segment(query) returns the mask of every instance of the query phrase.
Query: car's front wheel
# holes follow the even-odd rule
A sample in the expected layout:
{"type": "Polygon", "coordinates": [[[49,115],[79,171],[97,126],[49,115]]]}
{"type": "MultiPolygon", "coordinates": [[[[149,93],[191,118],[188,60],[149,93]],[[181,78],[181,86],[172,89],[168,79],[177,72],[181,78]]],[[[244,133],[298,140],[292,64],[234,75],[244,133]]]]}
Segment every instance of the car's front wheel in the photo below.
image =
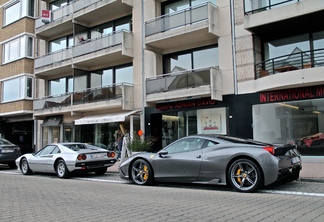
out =
{"type": "Polygon", "coordinates": [[[259,166],[252,161],[248,159],[238,159],[231,164],[229,168],[228,175],[228,179],[231,186],[236,190],[242,192],[253,192],[255,191],[261,186],[262,182],[262,177],[263,177],[260,169],[259,166]]]}
{"type": "Polygon", "coordinates": [[[27,175],[33,174],[32,173],[32,172],[30,168],[29,169],[29,165],[28,162],[26,158],[23,158],[20,163],[20,169],[22,173],[22,174],[27,175]]]}
{"type": "Polygon", "coordinates": [[[70,175],[70,173],[66,165],[64,160],[59,160],[56,165],[56,173],[59,178],[68,178],[70,175]]]}
{"type": "Polygon", "coordinates": [[[150,165],[146,160],[142,159],[138,159],[134,161],[131,166],[131,178],[133,182],[139,185],[148,185],[153,182],[153,171],[150,165]]]}

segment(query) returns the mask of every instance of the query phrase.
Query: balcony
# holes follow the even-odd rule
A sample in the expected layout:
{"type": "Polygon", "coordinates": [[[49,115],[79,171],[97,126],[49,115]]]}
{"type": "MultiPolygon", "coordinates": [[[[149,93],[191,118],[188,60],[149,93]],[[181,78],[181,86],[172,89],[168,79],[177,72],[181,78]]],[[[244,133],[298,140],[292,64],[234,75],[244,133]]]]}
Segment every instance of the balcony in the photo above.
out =
{"type": "Polygon", "coordinates": [[[111,63],[115,64],[127,62],[131,62],[133,55],[133,34],[125,30],[120,30],[120,31],[109,34],[98,38],[87,40],[69,48],[53,52],[37,58],[35,58],[35,75],[46,77],[55,75],[58,73],[70,72],[72,68],[74,64],[74,68],[78,68],[89,70],[93,67],[107,66],[107,64],[111,63]]]}
{"type": "Polygon", "coordinates": [[[267,60],[255,65],[256,79],[264,77],[275,74],[280,74],[286,72],[298,70],[324,66],[324,49],[317,49],[319,50],[303,51],[286,55],[267,60]]]}
{"type": "Polygon", "coordinates": [[[51,12],[51,22],[47,23],[42,22],[42,17],[37,18],[35,21],[35,34],[44,39],[55,36],[59,36],[63,33],[68,33],[72,31],[73,29],[72,19],[73,9],[73,2],[66,5],[51,12]]]}
{"type": "Polygon", "coordinates": [[[222,100],[222,85],[221,70],[213,67],[211,68],[200,69],[194,70],[188,70],[176,73],[171,73],[149,78],[146,79],[146,101],[149,103],[154,103],[167,100],[176,100],[189,98],[194,97],[210,97],[215,100],[222,100]]]}
{"type": "Polygon", "coordinates": [[[216,43],[218,38],[220,35],[220,30],[219,11],[217,7],[211,3],[206,3],[204,4],[161,16],[149,21],[145,22],[145,41],[147,50],[158,51],[164,53],[175,51],[188,45],[192,45],[192,41],[199,45],[207,42],[212,43],[216,43]]]}
{"type": "Polygon", "coordinates": [[[51,15],[52,21],[49,23],[43,23],[41,17],[36,19],[36,34],[40,37],[45,39],[54,36],[58,36],[62,33],[66,33],[73,30],[72,26],[72,22],[76,22],[90,27],[110,20],[128,15],[132,13],[132,0],[76,0],[60,8],[53,11],[51,15]]]}
{"type": "Polygon", "coordinates": [[[94,104],[95,103],[96,110],[111,108],[121,108],[125,110],[130,110],[134,109],[134,88],[132,84],[124,83],[120,83],[122,84],[110,85],[101,87],[91,88],[79,91],[58,95],[53,96],[49,96],[42,98],[38,99],[34,99],[33,105],[34,107],[34,116],[41,116],[51,114],[59,114],[75,112],[83,112],[93,110],[94,104]]]}
{"type": "Polygon", "coordinates": [[[244,20],[244,28],[262,38],[270,38],[273,36],[283,36],[296,35],[296,32],[301,33],[309,32],[309,30],[318,30],[318,27],[324,27],[324,21],[320,19],[324,17],[324,0],[262,0],[264,1],[256,0],[244,0],[245,13],[244,20]]]}
{"type": "Polygon", "coordinates": [[[127,62],[132,62],[133,54],[133,35],[131,32],[124,30],[119,30],[119,31],[106,35],[102,37],[89,40],[77,45],[73,46],[73,62],[74,66],[88,67],[86,69],[90,69],[93,67],[106,67],[108,63],[119,64],[127,62]]]}

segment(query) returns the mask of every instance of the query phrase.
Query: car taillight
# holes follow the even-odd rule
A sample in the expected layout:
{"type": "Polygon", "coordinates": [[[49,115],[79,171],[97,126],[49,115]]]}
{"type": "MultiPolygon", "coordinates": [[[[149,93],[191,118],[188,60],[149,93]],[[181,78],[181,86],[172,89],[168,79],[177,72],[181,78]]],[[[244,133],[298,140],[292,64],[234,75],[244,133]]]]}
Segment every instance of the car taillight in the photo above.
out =
{"type": "Polygon", "coordinates": [[[267,151],[273,155],[275,155],[275,151],[274,147],[270,146],[265,147],[263,149],[267,151]]]}
{"type": "Polygon", "coordinates": [[[107,155],[109,158],[114,158],[115,157],[115,153],[113,152],[108,152],[107,155]]]}
{"type": "Polygon", "coordinates": [[[84,154],[79,154],[77,157],[78,160],[86,160],[87,158],[88,157],[84,154]]]}

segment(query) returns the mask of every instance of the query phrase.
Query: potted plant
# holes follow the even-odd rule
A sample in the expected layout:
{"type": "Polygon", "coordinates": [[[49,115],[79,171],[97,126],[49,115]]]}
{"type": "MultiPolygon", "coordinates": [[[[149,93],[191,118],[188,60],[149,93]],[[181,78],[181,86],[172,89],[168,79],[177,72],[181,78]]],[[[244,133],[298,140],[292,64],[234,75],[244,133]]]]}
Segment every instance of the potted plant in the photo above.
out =
{"type": "Polygon", "coordinates": [[[151,147],[154,143],[154,138],[150,136],[147,137],[143,136],[142,138],[139,136],[135,134],[131,140],[128,144],[128,149],[135,153],[138,152],[145,152],[149,151],[151,147]]]}

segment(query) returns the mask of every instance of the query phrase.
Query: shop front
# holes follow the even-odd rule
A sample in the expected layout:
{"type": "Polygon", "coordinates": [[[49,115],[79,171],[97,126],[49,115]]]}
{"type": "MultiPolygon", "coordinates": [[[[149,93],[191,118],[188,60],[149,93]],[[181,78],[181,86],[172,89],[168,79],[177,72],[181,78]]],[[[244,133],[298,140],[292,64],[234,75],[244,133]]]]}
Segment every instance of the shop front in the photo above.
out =
{"type": "Polygon", "coordinates": [[[305,155],[324,155],[324,86],[312,86],[308,87],[291,89],[259,93],[259,99],[258,104],[253,105],[252,111],[253,121],[253,133],[254,139],[274,143],[294,143],[298,145],[298,150],[305,155]]]}
{"type": "Polygon", "coordinates": [[[158,138],[154,148],[155,152],[174,141],[182,137],[195,134],[225,134],[277,144],[293,143],[298,145],[298,150],[305,155],[324,155],[324,85],[254,93],[241,95],[227,95],[223,96],[223,101],[216,101],[209,98],[204,98],[193,100],[171,102],[157,103],[154,110],[146,109],[146,115],[148,130],[152,136],[158,138]]]}
{"type": "Polygon", "coordinates": [[[201,99],[184,101],[170,102],[157,104],[155,112],[150,114],[149,122],[151,134],[156,140],[153,150],[156,151],[185,136],[197,134],[212,134],[216,133],[223,134],[227,134],[228,130],[228,122],[227,124],[228,115],[227,108],[223,107],[219,107],[215,108],[217,101],[207,98],[203,98],[201,99]]]}
{"type": "Polygon", "coordinates": [[[66,117],[62,115],[46,117],[42,124],[40,125],[42,130],[42,147],[46,145],[50,143],[63,142],[82,142],[92,144],[99,147],[114,150],[116,145],[117,134],[122,128],[131,135],[140,129],[140,121],[139,110],[134,111],[105,114],[87,116],[74,120],[70,117],[66,117]]]}

